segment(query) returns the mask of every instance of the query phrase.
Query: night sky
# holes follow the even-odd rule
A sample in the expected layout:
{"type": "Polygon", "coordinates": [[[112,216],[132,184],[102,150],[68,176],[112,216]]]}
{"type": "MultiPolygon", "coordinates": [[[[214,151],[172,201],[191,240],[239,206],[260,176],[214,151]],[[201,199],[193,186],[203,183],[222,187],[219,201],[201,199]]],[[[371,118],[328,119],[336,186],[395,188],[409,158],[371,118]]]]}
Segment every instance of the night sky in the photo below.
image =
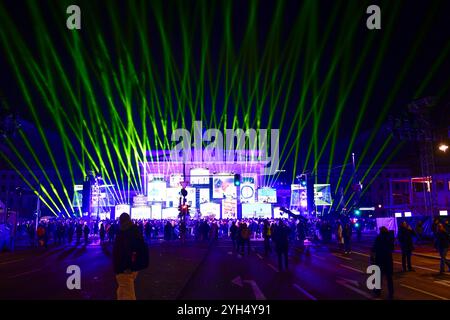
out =
{"type": "MultiPolygon", "coordinates": [[[[437,128],[447,128],[449,124],[450,44],[449,1],[439,1],[150,1],[3,1],[1,5],[0,93],[2,114],[16,114],[22,124],[21,129],[30,140],[43,164],[52,167],[51,161],[36,128],[42,128],[61,168],[69,164],[61,146],[70,143],[79,157],[77,161],[90,161],[82,151],[81,143],[91,152],[96,148],[104,153],[107,144],[100,146],[102,140],[94,134],[98,120],[106,127],[113,128],[114,110],[127,128],[131,125],[141,137],[144,125],[148,127],[147,137],[152,148],[161,149],[154,140],[161,135],[165,126],[170,134],[171,126],[190,128],[192,120],[202,120],[204,127],[233,127],[280,128],[283,143],[289,146],[301,141],[289,155],[285,152],[287,170],[293,172],[294,160],[298,156],[296,172],[312,168],[315,162],[341,164],[350,149],[349,142],[354,134],[355,142],[351,149],[358,154],[362,152],[372,132],[376,134],[363,163],[370,164],[389,134],[386,128],[388,115],[400,116],[412,100],[430,95],[437,96],[439,102],[433,109],[433,121],[437,128]],[[82,12],[82,30],[67,30],[65,8],[71,4],[79,4],[82,12]],[[371,4],[381,5],[382,30],[366,29],[367,7],[371,4]],[[38,121],[33,117],[18,80],[18,74],[22,75],[33,106],[38,112],[38,121]],[[81,142],[66,121],[81,129],[84,119],[96,142],[90,142],[86,130],[80,129],[85,140],[81,142]],[[59,62],[80,108],[70,97],[55,60],[59,62]],[[111,89],[108,94],[102,84],[102,77],[107,78],[111,89]],[[53,94],[60,103],[60,108],[47,100],[53,94]],[[78,61],[71,45],[77,41],[79,48],[78,61]],[[148,108],[147,119],[142,123],[141,108],[148,108]],[[58,122],[65,130],[66,140],[62,140],[58,122]],[[160,116],[156,110],[156,100],[162,111],[160,116]],[[90,113],[93,109],[101,111],[100,116],[90,113]],[[324,144],[326,150],[319,156],[318,152],[324,144]],[[28,49],[29,56],[21,49],[21,45],[28,49]],[[81,61],[87,70],[82,75],[81,61]],[[313,142],[319,149],[309,148],[313,142]],[[358,117],[362,121],[355,129],[358,117]],[[16,70],[11,57],[16,59],[16,70]],[[304,112],[296,115],[300,107],[304,112]],[[125,104],[122,94],[128,98],[125,104]]],[[[30,160],[30,152],[17,132],[11,139],[21,154],[30,160]]],[[[0,151],[21,167],[10,147],[3,140],[0,151]]],[[[382,163],[399,142],[393,140],[377,162],[382,163]]],[[[126,152],[125,148],[112,154],[114,163],[126,152]]],[[[29,160],[30,167],[36,167],[34,161],[29,160]]],[[[126,137],[118,126],[118,134],[126,137]]],[[[8,166],[2,158],[2,167],[8,166]]]]}

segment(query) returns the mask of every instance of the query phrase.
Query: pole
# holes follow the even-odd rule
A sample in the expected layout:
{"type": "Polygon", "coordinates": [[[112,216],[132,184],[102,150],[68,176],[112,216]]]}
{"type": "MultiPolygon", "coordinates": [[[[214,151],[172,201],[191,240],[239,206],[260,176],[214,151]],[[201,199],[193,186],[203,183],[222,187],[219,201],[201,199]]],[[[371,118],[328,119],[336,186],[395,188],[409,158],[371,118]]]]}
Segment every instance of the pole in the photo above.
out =
{"type": "Polygon", "coordinates": [[[41,185],[39,181],[38,192],[37,199],[36,216],[36,223],[35,227],[36,231],[37,231],[40,215],[40,209],[41,203],[40,201],[41,185]]]}

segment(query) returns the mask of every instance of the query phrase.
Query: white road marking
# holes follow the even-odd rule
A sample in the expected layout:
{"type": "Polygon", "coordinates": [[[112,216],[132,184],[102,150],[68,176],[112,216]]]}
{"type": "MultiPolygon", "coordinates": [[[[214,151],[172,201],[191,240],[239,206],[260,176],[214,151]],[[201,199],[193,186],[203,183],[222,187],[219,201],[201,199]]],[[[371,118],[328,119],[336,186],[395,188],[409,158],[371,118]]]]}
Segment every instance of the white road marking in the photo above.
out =
{"type": "MultiPolygon", "coordinates": [[[[437,270],[428,268],[415,265],[413,265],[413,268],[421,269],[433,272],[437,272],[437,270]]],[[[395,264],[402,265],[402,263],[397,261],[394,261],[395,264]]]]}
{"type": "Polygon", "coordinates": [[[336,284],[337,283],[359,294],[369,299],[373,300],[374,298],[373,296],[368,293],[357,288],[349,284],[346,279],[341,279],[343,278],[336,280],[336,284]]]}
{"type": "Polygon", "coordinates": [[[359,273],[365,274],[366,273],[361,270],[351,267],[346,265],[340,264],[341,267],[354,271],[355,271],[359,273]]]}
{"type": "Polygon", "coordinates": [[[333,253],[331,254],[339,258],[351,261],[353,259],[346,257],[342,256],[338,254],[333,253]]]}
{"type": "Polygon", "coordinates": [[[448,280],[440,280],[438,281],[434,281],[434,282],[445,286],[450,287],[450,281],[448,280]]]}
{"type": "Polygon", "coordinates": [[[257,258],[263,259],[263,258],[259,253],[255,254],[259,257],[257,258]]]}
{"type": "Polygon", "coordinates": [[[297,284],[293,284],[294,287],[299,290],[299,291],[310,299],[313,300],[317,300],[314,296],[309,293],[297,284]]]}
{"type": "Polygon", "coordinates": [[[271,264],[269,262],[267,265],[276,272],[279,272],[278,268],[277,268],[271,264]]]}
{"type": "Polygon", "coordinates": [[[256,300],[266,300],[266,298],[258,286],[256,282],[257,281],[251,280],[245,280],[242,282],[248,283],[251,285],[253,292],[255,296],[256,300]]]}
{"type": "Polygon", "coordinates": [[[408,288],[412,290],[426,294],[442,300],[449,300],[449,298],[442,297],[437,295],[420,289],[403,284],[400,284],[400,286],[408,288]]]}
{"type": "Polygon", "coordinates": [[[358,255],[365,256],[363,257],[368,257],[371,255],[362,253],[354,251],[352,252],[358,255]]]}

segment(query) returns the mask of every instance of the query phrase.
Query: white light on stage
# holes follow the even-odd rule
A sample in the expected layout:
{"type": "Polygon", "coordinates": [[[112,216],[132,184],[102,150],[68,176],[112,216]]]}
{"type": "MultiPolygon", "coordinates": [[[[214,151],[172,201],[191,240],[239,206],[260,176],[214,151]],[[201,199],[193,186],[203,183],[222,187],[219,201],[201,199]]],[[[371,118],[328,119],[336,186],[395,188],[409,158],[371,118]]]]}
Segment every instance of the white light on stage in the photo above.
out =
{"type": "Polygon", "coordinates": [[[161,219],[162,217],[162,208],[161,204],[155,204],[151,206],[151,218],[154,219],[161,219]]]}
{"type": "Polygon", "coordinates": [[[405,212],[404,215],[406,217],[411,217],[412,215],[412,213],[410,212],[405,212]]]}
{"type": "Polygon", "coordinates": [[[131,214],[130,213],[130,205],[126,204],[120,204],[115,206],[115,219],[119,219],[120,215],[123,213],[131,214]]]}
{"type": "Polygon", "coordinates": [[[134,219],[138,220],[143,219],[150,219],[151,217],[151,208],[149,207],[132,207],[131,210],[131,218],[134,219]]]}
{"type": "Polygon", "coordinates": [[[179,214],[178,208],[176,207],[172,207],[174,208],[168,208],[162,209],[162,218],[165,219],[177,219],[179,214]]]}
{"type": "Polygon", "coordinates": [[[272,218],[272,205],[269,203],[245,203],[243,204],[242,205],[242,217],[245,218],[272,218]]]}
{"type": "Polygon", "coordinates": [[[396,218],[402,217],[402,213],[400,212],[396,212],[395,215],[396,218]]]}
{"type": "Polygon", "coordinates": [[[165,201],[166,197],[166,192],[167,188],[166,185],[167,185],[165,181],[154,180],[156,181],[149,182],[148,185],[148,191],[147,200],[151,202],[155,201],[156,202],[160,202],[165,201]]]}
{"type": "Polygon", "coordinates": [[[199,168],[192,168],[190,172],[190,184],[193,185],[197,185],[199,184],[204,185],[208,185],[209,183],[209,176],[210,174],[209,169],[199,168]]]}
{"type": "Polygon", "coordinates": [[[440,216],[447,216],[448,215],[448,211],[446,210],[440,210],[439,212],[440,216]]]}
{"type": "Polygon", "coordinates": [[[201,216],[203,217],[207,217],[217,219],[221,218],[220,217],[220,204],[214,203],[202,203],[201,205],[200,203],[200,208],[201,216]]]}
{"type": "Polygon", "coordinates": [[[258,190],[258,202],[265,203],[276,203],[277,201],[277,196],[276,189],[268,187],[264,187],[259,189],[258,190]]]}

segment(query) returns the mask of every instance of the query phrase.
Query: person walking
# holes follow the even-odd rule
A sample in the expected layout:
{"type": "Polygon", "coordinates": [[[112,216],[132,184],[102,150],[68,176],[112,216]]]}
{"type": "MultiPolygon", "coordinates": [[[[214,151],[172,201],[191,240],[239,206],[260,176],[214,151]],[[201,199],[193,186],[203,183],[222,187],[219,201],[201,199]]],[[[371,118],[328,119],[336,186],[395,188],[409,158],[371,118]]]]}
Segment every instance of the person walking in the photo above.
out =
{"type": "Polygon", "coordinates": [[[284,224],[283,220],[280,219],[277,227],[273,235],[273,239],[275,243],[275,249],[278,257],[278,261],[279,271],[283,270],[283,266],[282,262],[284,259],[284,266],[287,271],[288,267],[288,255],[289,239],[290,231],[289,227],[284,224]]]}
{"type": "Polygon", "coordinates": [[[440,272],[442,275],[445,271],[445,265],[447,265],[449,273],[450,271],[450,261],[446,258],[450,242],[450,235],[447,233],[443,224],[439,223],[435,234],[435,247],[439,253],[440,257],[440,272]]]}
{"type": "MultiPolygon", "coordinates": [[[[394,250],[394,238],[393,234],[389,232],[387,228],[383,226],[380,228],[380,232],[377,236],[371,251],[371,262],[379,267],[381,272],[381,279],[386,278],[388,289],[388,299],[392,300],[394,295],[393,274],[393,256],[392,254],[394,250]]],[[[380,297],[381,294],[381,289],[375,289],[375,294],[380,297]]]]}
{"type": "Polygon", "coordinates": [[[149,261],[149,256],[148,247],[144,240],[143,236],[139,232],[137,226],[132,223],[130,216],[126,213],[122,213],[119,219],[119,231],[116,237],[113,247],[113,265],[116,276],[116,280],[118,285],[117,292],[117,300],[136,300],[134,284],[139,271],[148,267],[149,261]]]}
{"type": "Polygon", "coordinates": [[[407,223],[406,221],[403,221],[400,226],[398,233],[398,239],[400,244],[402,255],[402,266],[403,272],[410,271],[414,271],[411,264],[411,259],[413,248],[414,250],[413,243],[413,236],[416,233],[412,229],[407,223]]]}

